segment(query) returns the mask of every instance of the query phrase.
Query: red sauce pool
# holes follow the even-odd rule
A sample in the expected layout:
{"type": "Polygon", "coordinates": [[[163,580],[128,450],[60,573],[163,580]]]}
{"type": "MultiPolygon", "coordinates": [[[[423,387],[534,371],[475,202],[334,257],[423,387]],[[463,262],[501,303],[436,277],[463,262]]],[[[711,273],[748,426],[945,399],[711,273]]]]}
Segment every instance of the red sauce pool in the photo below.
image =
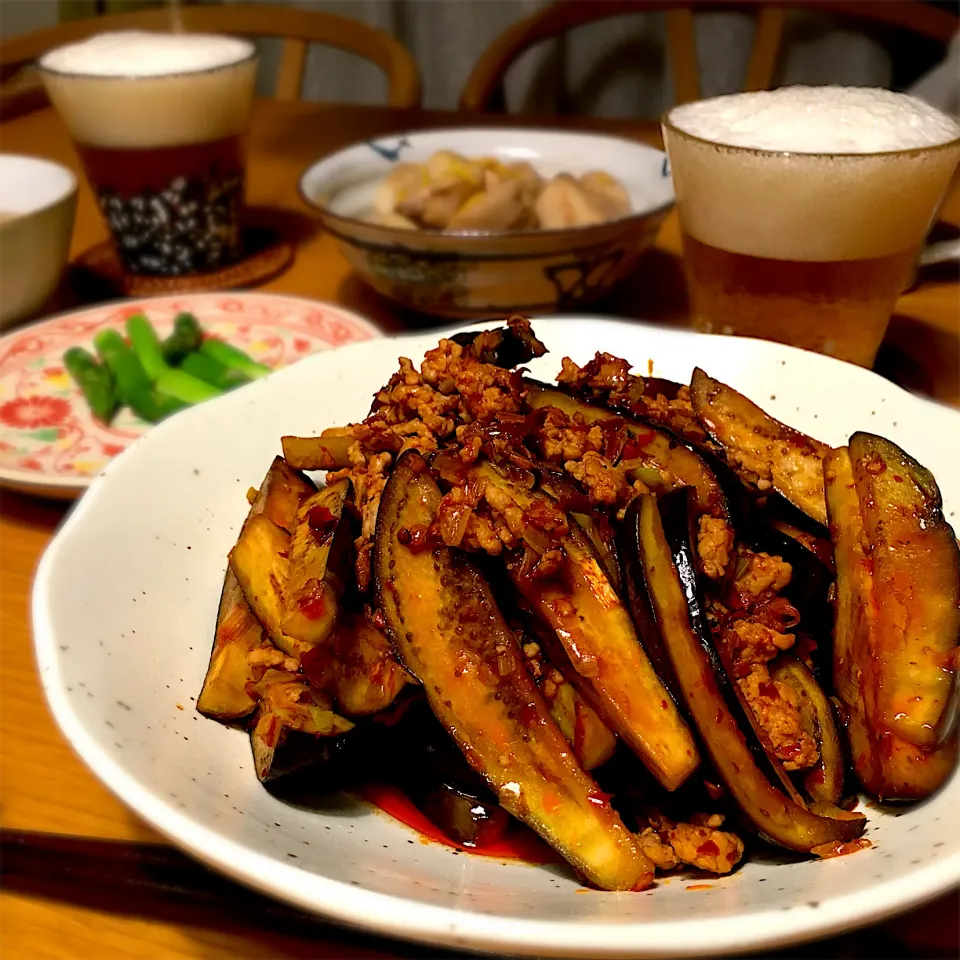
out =
{"type": "Polygon", "coordinates": [[[466,847],[453,841],[440,831],[412,802],[399,788],[389,784],[371,783],[357,789],[361,796],[376,807],[417,832],[423,842],[436,842],[466,853],[499,859],[518,860],[533,864],[562,863],[562,859],[532,832],[519,824],[510,824],[504,837],[481,847],[466,847]]]}

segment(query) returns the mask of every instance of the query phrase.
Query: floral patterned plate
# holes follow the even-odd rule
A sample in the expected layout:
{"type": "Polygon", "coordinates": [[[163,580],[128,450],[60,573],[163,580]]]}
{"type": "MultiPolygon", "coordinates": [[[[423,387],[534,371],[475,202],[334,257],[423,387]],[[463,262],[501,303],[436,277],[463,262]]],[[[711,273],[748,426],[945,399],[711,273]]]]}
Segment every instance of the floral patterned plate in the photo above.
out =
{"type": "Polygon", "coordinates": [[[273,368],[283,367],[307,355],[382,336],[376,327],[367,320],[333,304],[267,293],[235,293],[169,296],[112,302],[51,318],[15,330],[0,338],[0,484],[28,492],[60,498],[78,497],[109,462],[151,427],[123,407],[109,428],[94,419],[78,388],[63,368],[62,355],[71,346],[91,347],[95,333],[106,326],[122,329],[125,321],[133,313],[145,312],[162,338],[171,330],[174,317],[182,311],[194,312],[204,329],[248,352],[253,358],[273,368]]]}

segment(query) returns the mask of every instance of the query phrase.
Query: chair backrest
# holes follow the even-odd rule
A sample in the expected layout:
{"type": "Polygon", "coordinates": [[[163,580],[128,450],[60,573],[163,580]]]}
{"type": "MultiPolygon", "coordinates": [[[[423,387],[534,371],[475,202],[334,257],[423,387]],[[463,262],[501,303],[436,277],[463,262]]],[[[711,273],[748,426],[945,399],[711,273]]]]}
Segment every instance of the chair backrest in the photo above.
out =
{"type": "Polygon", "coordinates": [[[699,99],[700,87],[693,14],[695,10],[749,9],[757,13],[756,29],[744,87],[747,91],[767,89],[773,78],[787,14],[791,8],[816,11],[899,27],[947,44],[960,27],[960,19],[949,12],[914,0],[887,0],[871,3],[855,0],[747,0],[740,2],[680,2],[668,0],[592,0],[588,3],[575,0],[559,0],[510,26],[481,56],[467,80],[460,97],[460,109],[474,112],[506,109],[502,85],[506,71],[527,49],[542,41],[557,37],[585,24],[629,14],[665,11],[668,56],[676,103],[699,99]]]}
{"type": "MultiPolygon", "coordinates": [[[[300,96],[308,46],[317,43],[345,50],[373,62],[384,71],[388,79],[388,105],[399,107],[416,107],[421,103],[421,81],[419,69],[411,53],[391,35],[382,30],[338,15],[278,5],[241,3],[179,6],[176,12],[178,29],[194,33],[215,33],[251,37],[279,37],[283,39],[282,53],[273,95],[280,100],[297,100],[300,96]]],[[[155,31],[171,31],[174,21],[171,7],[120,13],[66,23],[0,42],[0,70],[5,75],[13,69],[27,65],[55,47],[78,41],[105,31],[136,29],[155,31]]]]}

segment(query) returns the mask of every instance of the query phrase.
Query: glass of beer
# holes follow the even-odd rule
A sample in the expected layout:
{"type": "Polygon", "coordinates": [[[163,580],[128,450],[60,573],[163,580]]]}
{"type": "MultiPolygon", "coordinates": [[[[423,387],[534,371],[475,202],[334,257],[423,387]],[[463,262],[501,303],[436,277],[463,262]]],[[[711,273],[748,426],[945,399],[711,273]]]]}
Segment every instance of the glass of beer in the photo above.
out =
{"type": "Polygon", "coordinates": [[[773,91],[732,95],[680,105],[667,113],[662,126],[675,186],[688,286],[695,325],[702,331],[758,337],[821,352],[865,366],[872,365],[896,301],[908,281],[929,228],[960,161],[960,123],[915,98],[880,89],[828,87],[785,87],[773,91]]]}
{"type": "Polygon", "coordinates": [[[244,142],[254,91],[257,63],[254,44],[242,39],[211,35],[120,32],[104,34],[48,52],[38,64],[49,97],[69,130],[96,195],[125,270],[130,274],[175,277],[217,271],[243,256],[244,142]]]}

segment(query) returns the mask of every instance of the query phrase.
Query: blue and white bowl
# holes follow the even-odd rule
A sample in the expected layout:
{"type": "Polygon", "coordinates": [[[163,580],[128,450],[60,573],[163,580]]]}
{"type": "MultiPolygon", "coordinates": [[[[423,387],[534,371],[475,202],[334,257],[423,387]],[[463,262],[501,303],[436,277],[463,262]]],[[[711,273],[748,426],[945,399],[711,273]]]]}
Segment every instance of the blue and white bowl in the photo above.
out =
{"type": "Polygon", "coordinates": [[[646,144],[603,134],[512,128],[458,128],[402,134],[353,145],[318,161],[306,170],[300,181],[301,196],[318,214],[359,276],[379,292],[415,310],[459,319],[515,312],[535,314],[572,311],[599,298],[634,269],[641,253],[653,243],[660,225],[675,201],[666,154],[646,144]],[[468,157],[493,156],[505,162],[527,161],[545,178],[565,171],[575,175],[601,169],[619,180],[629,193],[634,212],[619,219],[585,227],[517,232],[417,232],[368,222],[375,189],[397,162],[424,162],[438,150],[454,150],[468,157]]]}

